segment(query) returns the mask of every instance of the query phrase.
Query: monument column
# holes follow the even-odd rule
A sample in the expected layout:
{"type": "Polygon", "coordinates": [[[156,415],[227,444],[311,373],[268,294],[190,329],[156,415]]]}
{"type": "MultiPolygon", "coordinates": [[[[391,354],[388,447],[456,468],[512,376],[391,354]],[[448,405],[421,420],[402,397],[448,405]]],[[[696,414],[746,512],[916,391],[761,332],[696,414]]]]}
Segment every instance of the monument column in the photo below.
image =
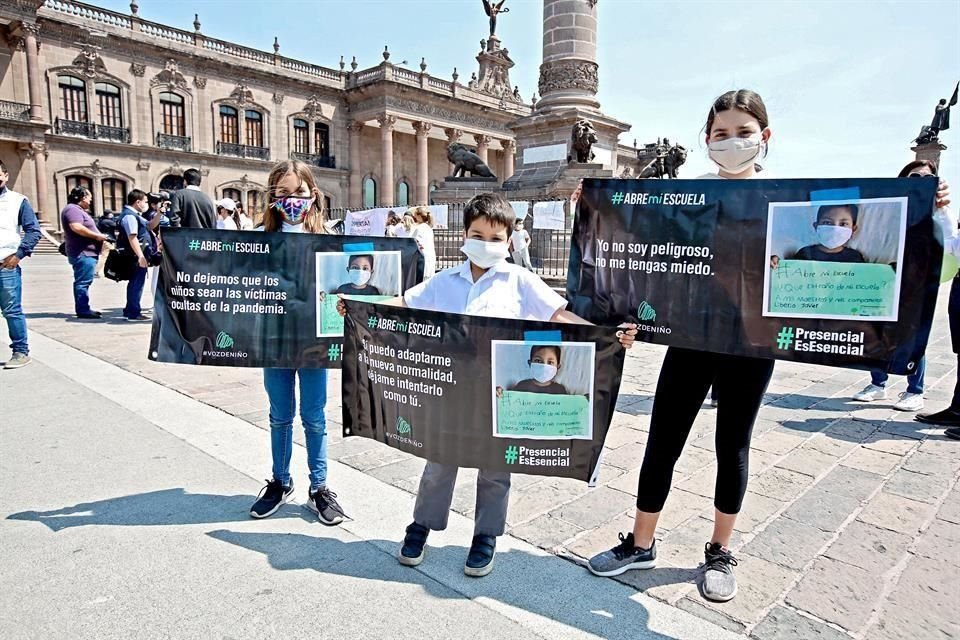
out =
{"type": "Polygon", "coordinates": [[[515,167],[515,161],[516,143],[512,140],[504,140],[502,142],[504,157],[504,174],[502,178],[504,181],[510,178],[514,175],[515,167]]]}
{"type": "Polygon", "coordinates": [[[36,23],[22,23],[22,29],[24,33],[28,79],[28,91],[30,102],[30,121],[43,121],[42,89],[38,51],[39,47],[37,37],[41,26],[36,23]]]}
{"type": "MultiPolygon", "coordinates": [[[[448,145],[458,142],[464,131],[453,128],[447,128],[443,130],[447,137],[448,145]]],[[[452,176],[456,166],[450,162],[447,175],[452,176]]]]}
{"type": "Polygon", "coordinates": [[[395,198],[395,193],[393,159],[393,128],[397,120],[395,116],[384,115],[377,118],[381,131],[381,175],[380,204],[386,206],[393,206],[395,198]]]}
{"type": "Polygon", "coordinates": [[[597,2],[590,0],[544,0],[543,19],[543,60],[540,68],[539,89],[541,99],[537,104],[537,112],[547,112],[562,108],[578,107],[597,111],[600,105],[596,98],[598,85],[597,42],[597,2]]]}
{"type": "Polygon", "coordinates": [[[426,205],[429,201],[429,189],[428,134],[432,127],[431,123],[422,121],[412,123],[416,134],[416,183],[415,196],[416,204],[421,205],[426,205]]]}
{"type": "Polygon", "coordinates": [[[353,121],[348,124],[349,138],[349,156],[350,168],[348,202],[349,206],[356,209],[362,207],[362,174],[360,166],[360,139],[364,123],[359,121],[353,121]]]}
{"type": "Polygon", "coordinates": [[[477,144],[477,154],[485,164],[489,164],[488,158],[489,144],[492,140],[491,135],[475,134],[473,137],[477,144]]]}

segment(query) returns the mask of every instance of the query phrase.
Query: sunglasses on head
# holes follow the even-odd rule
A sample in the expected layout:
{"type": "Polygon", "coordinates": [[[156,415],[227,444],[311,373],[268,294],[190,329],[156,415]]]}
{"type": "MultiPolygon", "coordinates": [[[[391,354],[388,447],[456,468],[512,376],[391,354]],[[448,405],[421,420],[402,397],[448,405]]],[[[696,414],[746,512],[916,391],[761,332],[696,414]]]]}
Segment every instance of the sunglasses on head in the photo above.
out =
{"type": "Polygon", "coordinates": [[[910,172],[907,177],[913,178],[916,177],[931,177],[931,174],[927,174],[916,172],[910,172]]]}

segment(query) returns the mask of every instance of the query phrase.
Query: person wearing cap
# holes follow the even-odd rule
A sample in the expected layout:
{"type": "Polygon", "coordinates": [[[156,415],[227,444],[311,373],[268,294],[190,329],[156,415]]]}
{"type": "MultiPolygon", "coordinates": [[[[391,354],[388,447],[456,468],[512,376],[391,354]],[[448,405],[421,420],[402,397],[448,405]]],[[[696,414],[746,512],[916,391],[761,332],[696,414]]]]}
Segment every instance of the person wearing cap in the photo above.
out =
{"type": "Polygon", "coordinates": [[[236,204],[231,198],[224,198],[215,202],[217,213],[217,217],[216,228],[224,230],[239,230],[241,227],[241,220],[236,210],[236,204]]]}

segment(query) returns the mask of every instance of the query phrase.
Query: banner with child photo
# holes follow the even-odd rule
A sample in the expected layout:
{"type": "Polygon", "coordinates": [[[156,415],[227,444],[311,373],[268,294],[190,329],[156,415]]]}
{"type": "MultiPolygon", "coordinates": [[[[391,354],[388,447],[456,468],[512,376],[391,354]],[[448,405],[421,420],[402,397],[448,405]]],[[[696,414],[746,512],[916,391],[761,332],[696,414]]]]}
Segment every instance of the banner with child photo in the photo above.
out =
{"type": "Polygon", "coordinates": [[[223,366],[285,368],[340,368],[343,350],[343,319],[335,309],[340,296],[380,301],[394,298],[421,281],[424,261],[414,240],[407,238],[364,238],[319,234],[289,233],[261,233],[200,229],[172,229],[165,231],[161,283],[157,291],[149,358],[161,362],[223,366]]]}
{"type": "Polygon", "coordinates": [[[567,289],[572,311],[596,322],[636,321],[640,324],[639,340],[705,351],[848,367],[881,368],[894,373],[911,373],[925,350],[937,296],[943,254],[932,217],[936,178],[902,179],[678,180],[585,180],[574,226],[567,289]]]}
{"type": "Polygon", "coordinates": [[[449,465],[529,474],[569,477],[591,482],[615,406],[625,353],[613,330],[588,325],[547,323],[423,311],[349,300],[347,306],[343,369],[344,435],[372,438],[413,455],[449,465]]]}

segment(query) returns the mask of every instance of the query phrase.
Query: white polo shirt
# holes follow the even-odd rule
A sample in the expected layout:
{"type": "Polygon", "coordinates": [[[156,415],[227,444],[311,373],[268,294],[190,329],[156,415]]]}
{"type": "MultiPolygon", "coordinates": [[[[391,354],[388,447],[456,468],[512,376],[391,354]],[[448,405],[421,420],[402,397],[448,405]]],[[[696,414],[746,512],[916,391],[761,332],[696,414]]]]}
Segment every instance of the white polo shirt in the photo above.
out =
{"type": "Polygon", "coordinates": [[[407,306],[411,308],[442,312],[526,320],[549,321],[558,310],[565,309],[567,302],[538,277],[526,269],[504,261],[489,269],[474,283],[469,260],[459,266],[447,269],[437,274],[433,278],[410,289],[403,296],[407,306]]]}

